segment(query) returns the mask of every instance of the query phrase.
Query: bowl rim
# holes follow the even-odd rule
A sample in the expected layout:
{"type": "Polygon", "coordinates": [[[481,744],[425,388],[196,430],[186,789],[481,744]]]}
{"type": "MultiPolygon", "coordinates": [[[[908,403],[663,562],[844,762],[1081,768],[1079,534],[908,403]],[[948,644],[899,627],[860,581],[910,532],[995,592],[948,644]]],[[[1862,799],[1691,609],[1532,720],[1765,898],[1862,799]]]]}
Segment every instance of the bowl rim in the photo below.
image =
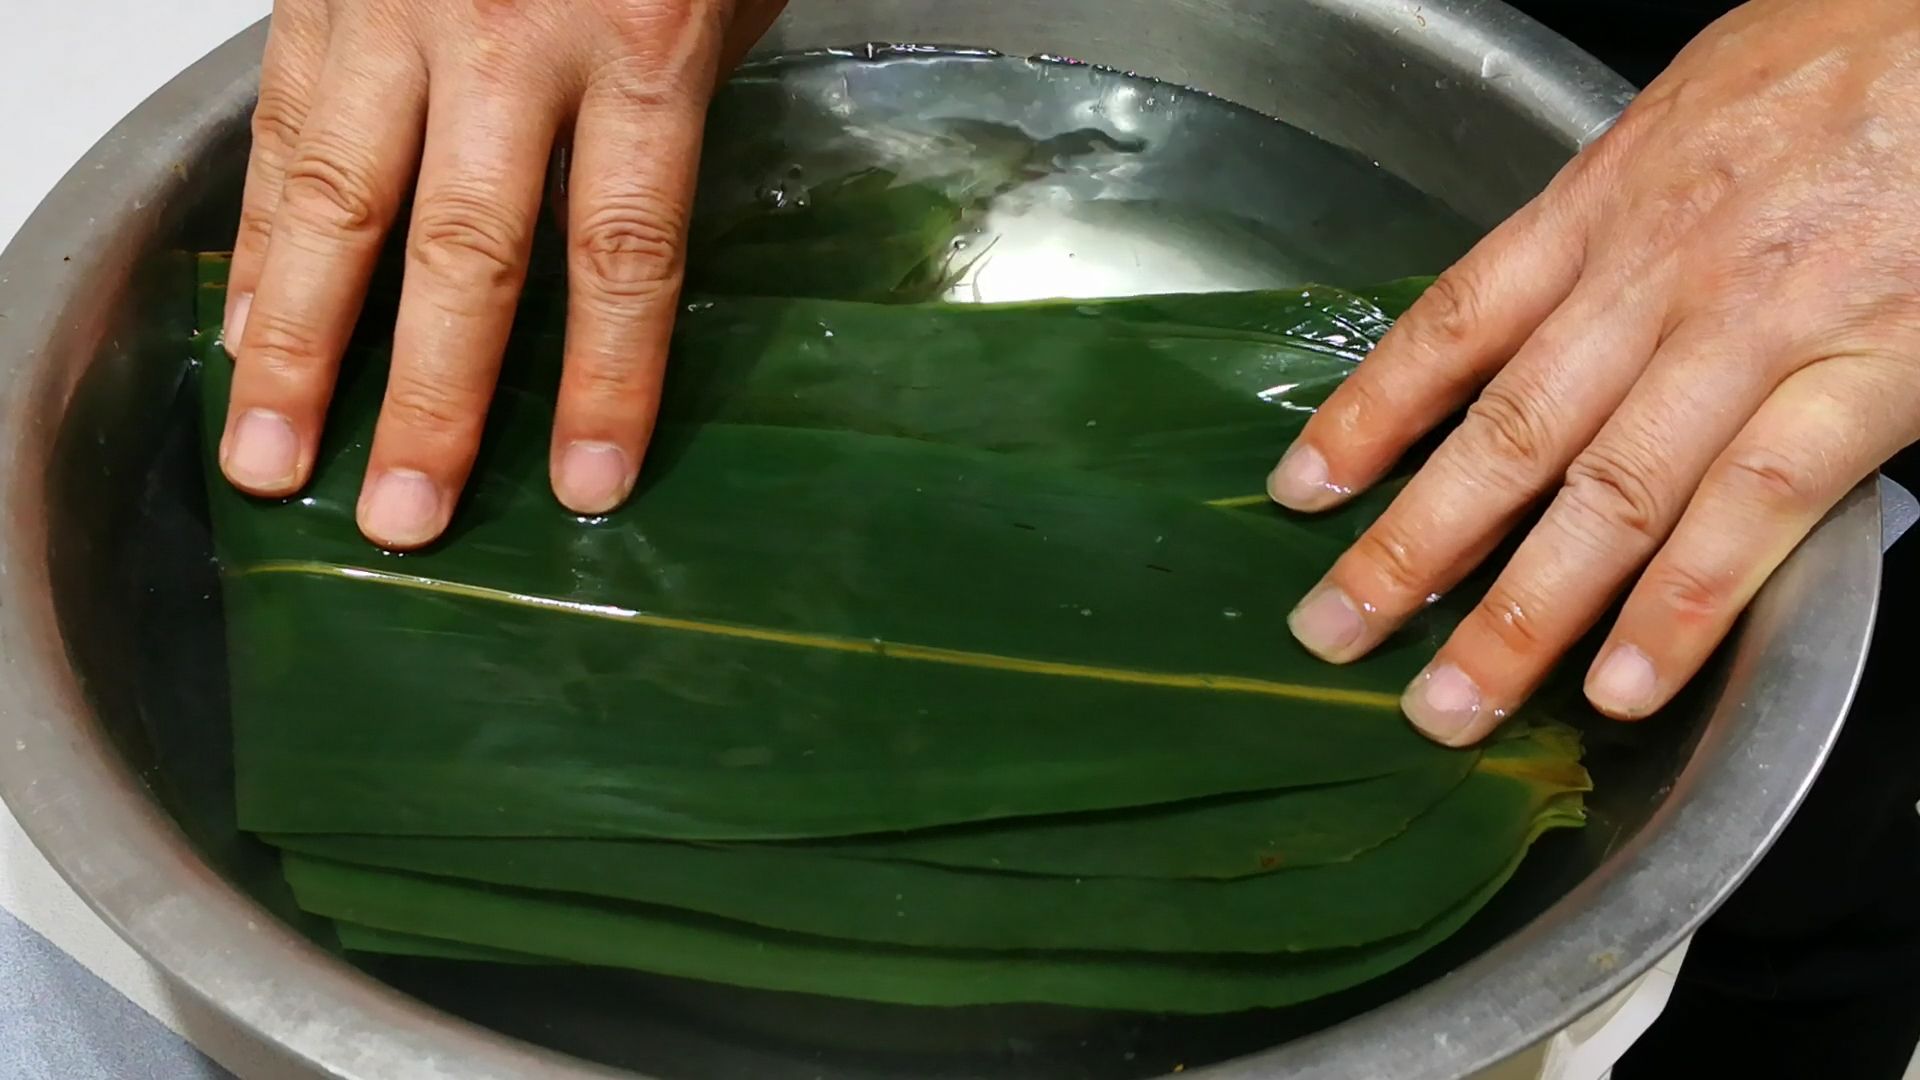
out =
{"type": "MultiPolygon", "coordinates": [[[[430,1007],[345,964],[282,924],[208,868],[101,732],[61,641],[48,570],[47,459],[53,428],[104,331],[85,299],[130,281],[135,258],[161,224],[151,195],[188,184],[187,166],[241,124],[255,97],[266,19],[215,49],[140,105],[73,166],[0,255],[0,438],[8,451],[0,488],[0,795],[56,870],[103,920],[190,995],[320,1075],[413,1080],[636,1076],[515,1040],[430,1007]]],[[[1711,711],[1697,750],[1648,824],[1588,879],[1519,932],[1437,980],[1371,1011],[1285,1045],[1184,1075],[1248,1080],[1277,1077],[1458,1077],[1506,1059],[1593,1009],[1681,943],[1753,868],[1806,794],[1844,720],[1864,663],[1880,589],[1879,503],[1869,480],[1848,496],[1782,566],[1751,607],[1730,658],[1728,689],[1711,711]]],[[[1574,149],[1605,130],[1632,89],[1599,62],[1519,13],[1491,0],[1425,0],[1422,28],[1455,36],[1460,50],[1499,50],[1514,59],[1533,104],[1574,149]]],[[[1393,0],[1301,0],[1385,26],[1407,26],[1416,7],[1393,0]]]]}

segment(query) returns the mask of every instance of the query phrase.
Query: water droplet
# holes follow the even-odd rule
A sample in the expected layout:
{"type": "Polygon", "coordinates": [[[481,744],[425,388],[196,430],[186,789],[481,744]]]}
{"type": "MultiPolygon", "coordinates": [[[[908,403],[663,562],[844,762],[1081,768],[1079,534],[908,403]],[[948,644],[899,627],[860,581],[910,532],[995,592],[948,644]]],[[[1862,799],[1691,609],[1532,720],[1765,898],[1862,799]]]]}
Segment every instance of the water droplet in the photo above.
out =
{"type": "Polygon", "coordinates": [[[775,211],[805,209],[810,203],[810,193],[806,186],[786,176],[780,176],[761,186],[755,193],[758,201],[775,211]]]}

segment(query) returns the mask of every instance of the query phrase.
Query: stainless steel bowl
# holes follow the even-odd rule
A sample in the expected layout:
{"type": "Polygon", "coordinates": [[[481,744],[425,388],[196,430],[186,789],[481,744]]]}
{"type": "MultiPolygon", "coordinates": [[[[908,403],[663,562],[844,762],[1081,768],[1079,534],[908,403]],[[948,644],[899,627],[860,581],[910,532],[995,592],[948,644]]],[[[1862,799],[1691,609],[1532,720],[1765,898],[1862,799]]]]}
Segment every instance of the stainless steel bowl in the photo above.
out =
{"type": "MultiPolygon", "coordinates": [[[[179,689],[143,673],[137,622],[156,618],[126,586],[126,565],[166,556],[144,545],[138,506],[163,425],[157,406],[170,392],[169,335],[179,335],[176,251],[224,244],[232,224],[263,30],[258,26],[207,57],[144,104],[77,164],[0,259],[0,503],[0,792],[53,863],[108,922],[176,981],[303,1067],[339,1077],[416,1079],[614,1075],[450,1015],[346,965],[270,914],[246,866],[215,837],[188,835],[155,797],[152,755],[157,693],[179,689]]],[[[1681,941],[1744,876],[1786,821],[1818,769],[1847,709],[1867,645],[1879,580],[1879,505],[1863,487],[1828,519],[1766,587],[1724,658],[1685,704],[1597,755],[1599,828],[1514,900],[1395,997],[1349,1005],[1333,1022],[1269,1050],[1281,1029],[1257,1030],[1247,1052],[1187,1075],[1247,1077],[1457,1077],[1511,1055],[1593,1007],[1681,941]]],[[[1629,87],[1591,59],[1500,4],[1483,0],[799,0],[766,46],[777,51],[876,40],[930,42],[1066,55],[1211,91],[1363,153],[1484,226],[1520,204],[1626,103],[1629,87]]],[[[718,1072],[777,1076],[743,1059],[718,1072]]]]}

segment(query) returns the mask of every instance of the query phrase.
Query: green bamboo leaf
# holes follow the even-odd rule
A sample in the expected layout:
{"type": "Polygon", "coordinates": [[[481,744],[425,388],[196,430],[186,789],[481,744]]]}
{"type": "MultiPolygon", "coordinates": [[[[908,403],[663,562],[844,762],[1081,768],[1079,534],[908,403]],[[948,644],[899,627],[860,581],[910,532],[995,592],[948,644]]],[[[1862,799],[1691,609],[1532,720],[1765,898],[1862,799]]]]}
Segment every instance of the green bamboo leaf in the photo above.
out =
{"type": "Polygon", "coordinates": [[[335,919],[332,926],[340,946],[349,951],[475,962],[526,965],[554,964],[552,959],[425,936],[391,931],[335,919]]]}
{"type": "Polygon", "coordinates": [[[1459,784],[1476,760],[1467,756],[1446,756],[1377,778],[1133,810],[1012,821],[896,835],[809,843],[806,849],[853,858],[898,860],[935,866],[1091,878],[1105,877],[1225,879],[1349,860],[1394,838],[1459,784]]]}
{"type": "MultiPolygon", "coordinates": [[[[1173,487],[1205,501],[1265,507],[1261,479],[1315,408],[1387,329],[1397,308],[1376,298],[1326,286],[1259,293],[1191,294],[1094,301],[916,306],[911,315],[883,306],[826,299],[692,297],[680,317],[662,414],[683,427],[718,421],[862,431],[965,445],[1173,487]]],[[[508,386],[550,395],[560,348],[558,310],[522,312],[523,334],[504,375],[508,386]]],[[[839,271],[826,267],[801,274],[824,290],[839,271]]],[[[368,366],[383,366],[386,354],[376,346],[360,357],[368,366]]],[[[225,281],[215,256],[202,271],[225,281]]],[[[826,261],[864,267],[857,258],[826,261]]]]}
{"type": "MultiPolygon", "coordinates": [[[[287,506],[255,504],[208,474],[231,644],[240,820],[292,847],[284,866],[301,902],[365,950],[609,964],[747,985],[912,1003],[1038,1002],[1214,1012],[1318,996],[1394,967],[1447,935],[1487,899],[1540,830],[1578,823],[1585,777],[1565,729],[1537,721],[1485,749],[1465,782],[1441,785],[1475,759],[1419,740],[1398,717],[1397,692],[1459,614],[1438,604],[1385,650],[1343,669],[1317,664],[1290,642],[1283,615],[1377,507],[1302,522],[1262,503],[1257,477],[1423,285],[965,308],[696,296],[681,322],[661,428],[637,498],[606,520],[575,522],[551,505],[544,464],[559,351],[547,316],[527,321],[511,352],[483,458],[448,545],[400,559],[369,551],[351,516],[385,376],[383,344],[371,335],[349,355],[315,485],[287,506]],[[1242,874],[1262,835],[1296,837],[1313,862],[1242,874]],[[1340,822],[1332,791],[1354,799],[1392,783],[1396,796],[1340,822]],[[1165,876],[1077,874],[1141,864],[1165,876]],[[1022,873],[967,865],[1012,856],[1022,873]],[[1261,830],[1252,807],[1287,816],[1261,830]]],[[[213,342],[225,269],[209,258],[199,299],[207,434],[218,433],[230,372],[213,342]]],[[[833,231],[799,218],[736,224],[730,242],[806,245],[833,231]]],[[[828,291],[894,280],[895,251],[828,291]]],[[[946,228],[906,204],[887,229],[946,228]]]]}
{"type": "Polygon", "coordinates": [[[1384,283],[1360,290],[1358,294],[1377,305],[1391,317],[1396,319],[1410,309],[1415,301],[1431,286],[1434,280],[1433,276],[1415,276],[1384,283]]]}
{"type": "Polygon", "coordinates": [[[693,302],[682,316],[662,412],[679,423],[725,422],[862,431],[966,446],[1160,486],[1203,501],[1264,502],[1261,480],[1313,410],[1343,380],[1364,350],[1340,324],[1385,327],[1380,309],[1334,290],[1317,289],[1238,295],[1235,306],[1204,296],[1084,303],[894,307],[754,298],[693,302]]]}
{"type": "Polygon", "coordinates": [[[801,205],[756,205],[728,214],[722,222],[697,231],[688,264],[687,289],[695,293],[728,295],[827,296],[849,300],[892,302],[932,299],[950,279],[952,244],[969,207],[934,184],[905,182],[890,170],[872,168],[810,187],[801,205]]]}
{"type": "Polygon", "coordinates": [[[268,836],[267,840],[295,853],[438,876],[644,902],[812,936],[913,946],[979,949],[1216,953],[1295,952],[1360,945],[1415,930],[1466,898],[1526,843],[1536,816],[1561,795],[1586,788],[1584,774],[1542,754],[1535,739],[1494,744],[1465,782],[1402,832],[1360,858],[1221,882],[1099,878],[957,870],[766,847],[601,841],[268,836]]]}
{"type": "MultiPolygon", "coordinates": [[[[651,523],[605,553],[634,587],[606,598],[470,584],[502,576],[482,563],[448,574],[441,565],[509,549],[481,526],[442,556],[385,562],[335,534],[350,562],[229,563],[226,582],[243,824],[265,830],[720,837],[841,834],[1149,802],[1377,775],[1448,754],[1407,731],[1391,693],[1369,689],[1359,669],[1321,672],[1284,637],[1285,591],[1256,604],[1204,560],[1221,549],[1147,544],[1131,566],[1061,605],[1059,587],[1133,553],[1109,513],[1088,513],[1086,538],[1042,504],[1013,517],[947,518],[962,496],[933,473],[920,478],[931,497],[888,519],[870,505],[857,527],[903,537],[922,507],[942,507],[925,538],[891,552],[1014,553],[1037,571],[945,583],[916,575],[952,566],[951,559],[888,565],[888,551],[800,547],[796,564],[752,558],[776,499],[755,469],[795,435],[748,430],[737,440],[714,438],[675,471],[689,482],[650,491],[651,523]],[[1216,644],[1157,642],[1157,619],[1175,616],[1216,644]],[[643,591],[655,567],[680,569],[659,592],[643,591]],[[1083,716],[1099,716],[1103,738],[1087,739],[1083,716]],[[710,578],[691,574],[703,558],[721,560],[710,578]],[[843,777],[872,773],[852,792],[843,777]]],[[[811,493],[836,507],[825,456],[808,455],[815,479],[792,490],[794,506],[811,493]]],[[[867,470],[888,467],[884,454],[846,454],[851,493],[874,490],[867,470]]],[[[1260,531],[1237,517],[1183,506],[1202,530],[1260,531]]],[[[1389,653],[1374,661],[1410,678],[1419,657],[1389,653]]],[[[835,522],[793,523],[791,536],[830,538],[835,522]]],[[[561,557],[520,545],[522,566],[561,557]]]]}
{"type": "MultiPolygon", "coordinates": [[[[773,931],[636,904],[588,900],[338,864],[296,855],[286,856],[287,876],[305,910],[356,924],[588,965],[621,967],[742,986],[914,1005],[951,1006],[1020,1003],[1199,1014],[1291,1005],[1365,982],[1402,965],[1451,935],[1503,885],[1521,860],[1519,852],[1468,899],[1414,933],[1356,948],[1277,956],[1203,957],[1140,954],[992,953],[865,946],[773,931]]],[[[1535,832],[1579,823],[1578,797],[1569,795],[1540,815],[1535,832]]]]}
{"type": "MultiPolygon", "coordinates": [[[[1075,878],[1230,879],[1352,860],[1394,839],[1456,787],[1475,760],[1461,755],[1373,779],[1122,811],[1006,820],[981,825],[831,841],[794,842],[774,848],[853,860],[889,861],[966,870],[984,870],[1075,878]]],[[[432,858],[461,847],[435,848],[435,841],[406,839],[387,846],[381,838],[285,834],[273,838],[289,848],[345,859],[355,843],[365,839],[373,848],[397,852],[422,851],[432,858]]],[[[613,841],[578,845],[580,854],[615,860],[631,849],[613,841]]],[[[501,852],[536,850],[525,844],[501,844],[501,852]]]]}
{"type": "MultiPolygon", "coordinates": [[[[232,645],[242,823],[275,831],[730,838],[838,835],[1140,804],[1383,775],[1444,752],[1421,741],[1397,716],[1396,694],[1443,627],[1422,623],[1399,644],[1350,668],[1325,668],[1291,643],[1282,615],[1339,551],[1291,521],[1223,513],[1165,490],[1016,455],[838,431],[708,425],[663,428],[643,493],[611,520],[582,526],[551,506],[544,461],[552,396],[511,386],[501,395],[484,462],[450,545],[399,560],[370,551],[351,522],[384,372],[366,363],[346,373],[314,486],[300,502],[271,508],[240,498],[210,473],[232,645]],[[864,798],[845,798],[847,770],[878,777],[864,798]],[[1102,716],[1108,738],[1087,740],[1075,716],[1102,716]],[[443,670],[472,672],[456,687],[442,684],[443,670]]],[[[223,418],[227,363],[215,354],[203,366],[210,433],[223,418]]],[[[1080,420],[1052,433],[1062,447],[1088,428],[1080,420]]]]}

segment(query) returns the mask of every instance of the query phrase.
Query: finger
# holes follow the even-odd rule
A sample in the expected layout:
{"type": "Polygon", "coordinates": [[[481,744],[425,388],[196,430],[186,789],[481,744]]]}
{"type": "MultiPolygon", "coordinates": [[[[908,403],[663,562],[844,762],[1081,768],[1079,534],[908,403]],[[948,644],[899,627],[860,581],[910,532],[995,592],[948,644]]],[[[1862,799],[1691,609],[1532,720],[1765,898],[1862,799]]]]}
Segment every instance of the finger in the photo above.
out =
{"type": "Polygon", "coordinates": [[[587,90],[576,127],[569,230],[569,304],[564,367],[551,450],[551,483],[559,502],[578,513],[603,513],[616,507],[631,491],[654,422],[682,278],[686,227],[694,190],[705,100],[688,81],[667,92],[638,94],[601,83],[587,90]]]}
{"type": "Polygon", "coordinates": [[[309,476],[342,351],[352,331],[375,260],[404,195],[419,141],[425,75],[416,55],[388,39],[344,43],[330,53],[297,147],[288,160],[269,247],[240,337],[220,464],[231,483],[258,496],[286,496],[303,486],[309,476]]]}
{"type": "Polygon", "coordinates": [[[395,328],[393,361],[356,517],[367,538],[391,550],[413,549],[431,541],[445,529],[470,472],[523,282],[547,165],[564,103],[555,84],[531,78],[502,80],[497,74],[455,64],[451,75],[434,83],[428,110],[427,139],[409,228],[402,298],[395,328]]]}
{"type": "Polygon", "coordinates": [[[303,0],[281,3],[273,14],[262,62],[260,93],[251,118],[251,142],[238,227],[228,277],[223,333],[231,348],[237,348],[264,263],[287,163],[296,148],[324,61],[327,41],[327,14],[324,2],[303,0]]]}
{"type": "Polygon", "coordinates": [[[1859,482],[1915,438],[1920,396],[1904,388],[1912,379],[1896,369],[1911,360],[1873,362],[1848,358],[1827,360],[1796,373],[1779,387],[1713,466],[1673,533],[1635,586],[1586,679],[1586,694],[1599,711],[1620,719],[1641,719],[1665,705],[1700,669],[1769,576],[1832,507],[1859,482]]]}
{"type": "Polygon", "coordinates": [[[1767,351],[1771,341],[1748,319],[1744,330],[1731,320],[1712,319],[1685,326],[1666,343],[1613,417],[1572,463],[1556,498],[1481,600],[1460,624],[1405,695],[1404,709],[1416,726],[1438,741],[1461,746],[1478,741],[1531,695],[1557,662],[1594,624],[1634,573],[1667,537],[1703,476],[1773,389],[1779,368],[1767,351]]]}
{"type": "Polygon", "coordinates": [[[1489,384],[1461,422],[1401,492],[1292,613],[1289,626],[1302,645],[1328,661],[1347,662],[1367,653],[1440,593],[1448,591],[1485,558],[1537,498],[1555,486],[1580,449],[1588,444],[1625,397],[1657,345],[1661,319],[1651,293],[1622,296],[1608,287],[1583,285],[1533,336],[1517,358],[1489,384]]]}
{"type": "Polygon", "coordinates": [[[1269,476],[1268,492],[1277,503],[1301,511],[1325,510],[1377,481],[1415,440],[1469,401],[1474,393],[1521,350],[1535,330],[1569,297],[1578,279],[1584,255],[1584,203],[1552,193],[1534,201],[1488,235],[1453,267],[1439,276],[1312,418],[1269,476]]]}
{"type": "Polygon", "coordinates": [[[1616,206],[1621,171],[1650,131],[1657,128],[1663,110],[1635,102],[1615,124],[1583,149],[1539,196],[1497,228],[1430,286],[1308,423],[1268,478],[1268,493],[1277,503],[1301,511],[1326,510],[1373,484],[1423,435],[1458,410],[1523,348],[1538,327],[1584,282],[1621,281],[1645,256],[1617,243],[1607,265],[1594,267],[1588,239],[1616,206]]]}

